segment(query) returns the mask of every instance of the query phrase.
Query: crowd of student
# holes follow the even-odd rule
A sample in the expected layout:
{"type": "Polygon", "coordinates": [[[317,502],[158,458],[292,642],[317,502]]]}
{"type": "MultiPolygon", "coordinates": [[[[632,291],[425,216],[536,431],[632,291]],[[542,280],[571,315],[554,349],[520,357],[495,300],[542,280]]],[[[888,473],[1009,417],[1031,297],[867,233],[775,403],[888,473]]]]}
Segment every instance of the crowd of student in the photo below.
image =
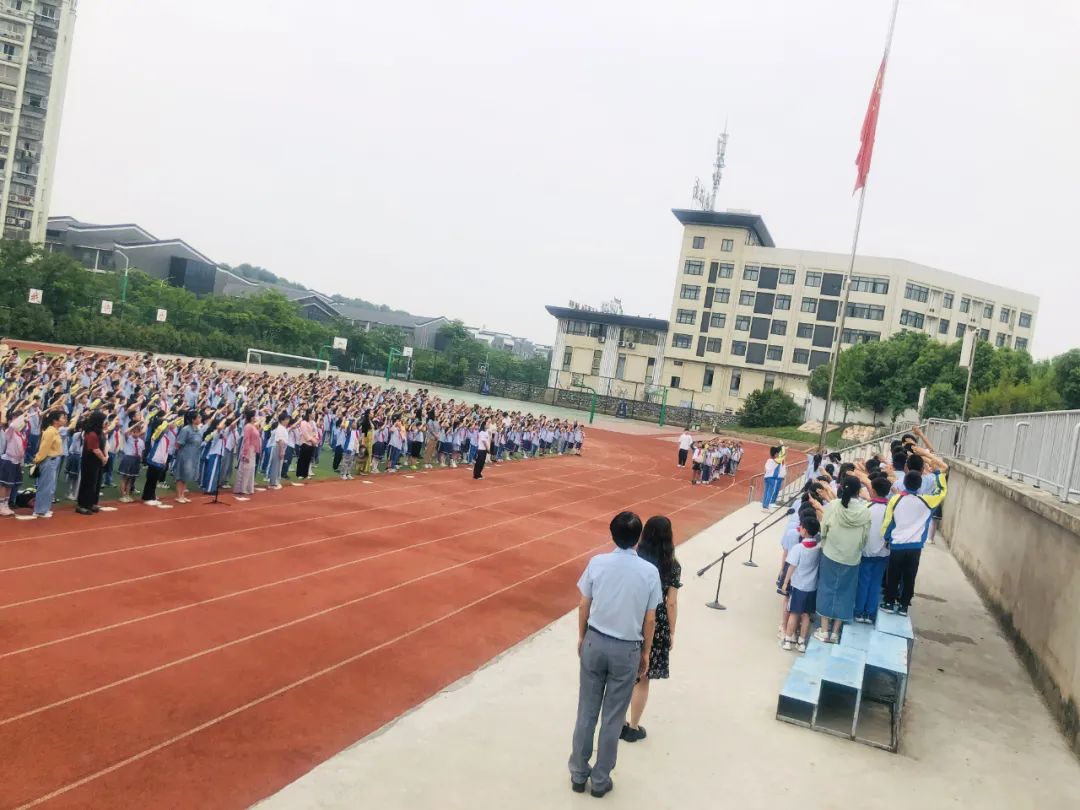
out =
{"type": "Polygon", "coordinates": [[[696,441],[688,430],[682,433],[678,440],[678,466],[684,469],[689,459],[691,466],[691,484],[696,485],[713,483],[722,476],[732,476],[736,474],[744,453],[742,443],[734,439],[722,438],[715,438],[708,441],[696,441]]]}
{"type": "Polygon", "coordinates": [[[947,467],[918,428],[892,443],[890,459],[874,455],[858,461],[841,463],[840,454],[810,456],[805,482],[795,510],[781,539],[782,557],[776,589],[783,599],[779,636],[782,649],[805,651],[815,613],[820,621],[812,637],[824,643],[837,643],[844,622],[875,623],[879,609],[907,616],[914,595],[922,548],[933,537],[933,522],[947,494],[947,467]]]}
{"type": "Polygon", "coordinates": [[[472,465],[474,477],[481,480],[485,463],[581,451],[585,431],[575,422],[492,408],[455,399],[444,400],[425,389],[409,392],[314,374],[282,375],[223,369],[212,362],[157,359],[75,351],[62,355],[35,354],[20,360],[16,352],[0,353],[0,516],[11,516],[17,508],[33,508],[19,519],[50,518],[62,484],[80,514],[98,513],[101,488],[119,481],[120,503],[140,502],[151,507],[168,508],[158,493],[170,475],[176,481],[176,504],[189,504],[192,489],[215,495],[221,487],[231,487],[236,500],[248,500],[256,490],[256,473],[261,473],[268,489],[303,485],[326,453],[338,477],[350,481],[356,474],[394,473],[403,467],[424,468],[472,465]],[[144,475],[141,491],[136,492],[137,480],[144,475]],[[37,486],[23,487],[28,478],[37,486]]]}

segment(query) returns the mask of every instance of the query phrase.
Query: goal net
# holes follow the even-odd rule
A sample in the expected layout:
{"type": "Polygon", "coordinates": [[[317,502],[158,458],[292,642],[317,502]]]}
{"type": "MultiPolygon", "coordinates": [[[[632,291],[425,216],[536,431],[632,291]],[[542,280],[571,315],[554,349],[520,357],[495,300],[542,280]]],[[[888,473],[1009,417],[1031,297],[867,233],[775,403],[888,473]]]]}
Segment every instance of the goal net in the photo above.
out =
{"type": "Polygon", "coordinates": [[[287,354],[263,349],[249,348],[246,355],[245,372],[255,368],[315,371],[329,372],[330,368],[329,360],[318,358],[287,354]]]}

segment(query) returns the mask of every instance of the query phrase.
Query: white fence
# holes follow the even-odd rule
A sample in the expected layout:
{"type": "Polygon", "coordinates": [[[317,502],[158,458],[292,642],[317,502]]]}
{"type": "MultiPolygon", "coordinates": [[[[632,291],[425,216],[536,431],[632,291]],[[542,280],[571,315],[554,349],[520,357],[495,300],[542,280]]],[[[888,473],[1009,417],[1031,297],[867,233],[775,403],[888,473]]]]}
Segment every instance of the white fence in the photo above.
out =
{"type": "Polygon", "coordinates": [[[975,418],[968,421],[960,430],[955,454],[942,449],[946,453],[1043,490],[1055,496],[1062,502],[1080,503],[1080,410],[1072,410],[975,418]]]}

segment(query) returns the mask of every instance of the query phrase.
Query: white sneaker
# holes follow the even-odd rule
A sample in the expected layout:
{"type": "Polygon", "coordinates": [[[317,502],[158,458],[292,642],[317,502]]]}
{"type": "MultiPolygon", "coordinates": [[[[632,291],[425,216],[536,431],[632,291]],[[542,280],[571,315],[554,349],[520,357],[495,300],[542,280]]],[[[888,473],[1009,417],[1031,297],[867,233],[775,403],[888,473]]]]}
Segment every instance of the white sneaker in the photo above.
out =
{"type": "Polygon", "coordinates": [[[837,633],[832,633],[829,639],[830,643],[838,644],[840,640],[840,635],[837,633]]]}
{"type": "Polygon", "coordinates": [[[275,490],[281,490],[283,487],[279,484],[270,487],[270,489],[275,490]]]}
{"type": "Polygon", "coordinates": [[[122,496],[117,500],[121,503],[132,503],[134,500],[134,498],[130,496],[122,496]]]}
{"type": "Polygon", "coordinates": [[[43,519],[48,519],[53,517],[53,513],[51,510],[42,515],[38,516],[43,519]]]}
{"type": "Polygon", "coordinates": [[[823,643],[831,643],[830,641],[829,634],[819,628],[819,629],[814,632],[813,638],[823,643]]]}
{"type": "Polygon", "coordinates": [[[156,500],[143,501],[144,505],[153,507],[157,507],[161,505],[161,500],[156,500]]]}
{"type": "Polygon", "coordinates": [[[799,653],[805,653],[807,645],[805,640],[800,637],[797,642],[796,648],[799,653]]]}
{"type": "Polygon", "coordinates": [[[781,642],[781,646],[782,650],[787,651],[791,651],[793,648],[793,639],[789,637],[785,637],[781,642]]]}
{"type": "Polygon", "coordinates": [[[243,496],[239,495],[235,495],[234,500],[243,502],[247,502],[251,499],[248,497],[243,496]]]}

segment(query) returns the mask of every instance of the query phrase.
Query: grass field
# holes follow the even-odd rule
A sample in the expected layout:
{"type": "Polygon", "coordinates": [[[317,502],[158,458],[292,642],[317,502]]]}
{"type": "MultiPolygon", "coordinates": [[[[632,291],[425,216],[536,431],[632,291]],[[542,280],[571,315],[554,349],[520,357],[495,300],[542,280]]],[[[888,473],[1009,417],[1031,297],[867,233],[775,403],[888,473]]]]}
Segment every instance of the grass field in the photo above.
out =
{"type": "MultiPolygon", "coordinates": [[[[733,432],[775,439],[790,443],[795,442],[810,445],[817,445],[819,438],[819,434],[802,431],[795,427],[773,427],[753,428],[738,426],[733,432]]],[[[831,448],[838,448],[843,446],[842,435],[844,427],[839,427],[828,432],[826,439],[827,446],[831,448]]]]}

